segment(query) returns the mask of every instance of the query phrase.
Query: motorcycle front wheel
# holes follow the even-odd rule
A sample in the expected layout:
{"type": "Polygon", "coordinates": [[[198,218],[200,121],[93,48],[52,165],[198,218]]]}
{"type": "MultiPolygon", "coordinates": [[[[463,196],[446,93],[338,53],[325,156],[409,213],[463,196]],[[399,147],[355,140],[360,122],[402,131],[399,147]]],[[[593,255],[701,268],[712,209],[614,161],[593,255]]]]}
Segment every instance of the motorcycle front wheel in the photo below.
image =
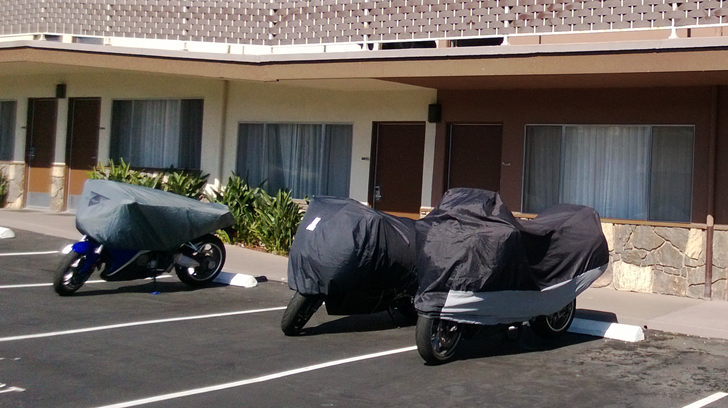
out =
{"type": "Polygon", "coordinates": [[[225,262],[226,256],[226,251],[224,245],[220,239],[213,235],[207,235],[184,245],[182,252],[183,254],[195,260],[200,265],[196,267],[186,267],[178,265],[174,268],[180,281],[192,287],[201,287],[213,281],[221,272],[225,262]]]}
{"type": "Polygon", "coordinates": [[[322,304],[324,300],[324,296],[320,295],[303,295],[298,292],[295,292],[288,305],[283,315],[281,322],[281,328],[284,334],[288,336],[294,336],[299,334],[305,325],[322,304]]]}
{"type": "Polygon", "coordinates": [[[88,260],[85,255],[72,251],[64,257],[61,263],[56,270],[54,274],[53,287],[56,293],[62,296],[69,296],[78,290],[85,282],[92,273],[87,273],[86,276],[81,276],[81,271],[88,260]]]}
{"type": "Polygon", "coordinates": [[[540,316],[533,318],[529,323],[534,333],[543,338],[550,339],[555,339],[567,332],[573,321],[576,309],[576,301],[575,299],[559,311],[550,315],[540,316]]]}
{"type": "Polygon", "coordinates": [[[424,359],[426,363],[434,365],[446,363],[455,359],[458,346],[462,337],[463,325],[456,322],[434,318],[430,318],[420,315],[418,318],[416,328],[416,343],[419,354],[424,359]]]}

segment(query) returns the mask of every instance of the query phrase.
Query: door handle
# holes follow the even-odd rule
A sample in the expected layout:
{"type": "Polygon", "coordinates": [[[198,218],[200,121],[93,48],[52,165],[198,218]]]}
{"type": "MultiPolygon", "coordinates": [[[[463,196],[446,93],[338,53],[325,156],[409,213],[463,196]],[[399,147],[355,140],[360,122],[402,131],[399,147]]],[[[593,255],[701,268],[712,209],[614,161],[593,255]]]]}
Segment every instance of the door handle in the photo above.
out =
{"type": "Polygon", "coordinates": [[[376,201],[380,201],[382,197],[381,192],[381,187],[378,185],[377,184],[374,188],[374,200],[376,201]]]}
{"type": "Polygon", "coordinates": [[[35,147],[31,146],[28,152],[28,160],[29,162],[33,160],[35,156],[35,147]]]}

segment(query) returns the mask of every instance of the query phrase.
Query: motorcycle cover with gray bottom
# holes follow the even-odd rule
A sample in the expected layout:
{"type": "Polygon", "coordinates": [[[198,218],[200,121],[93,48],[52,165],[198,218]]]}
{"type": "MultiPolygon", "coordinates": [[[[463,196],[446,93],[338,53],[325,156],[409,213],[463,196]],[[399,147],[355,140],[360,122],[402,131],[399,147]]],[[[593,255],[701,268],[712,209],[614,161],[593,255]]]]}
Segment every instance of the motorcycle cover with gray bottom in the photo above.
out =
{"type": "Polygon", "coordinates": [[[352,199],[322,196],[317,196],[312,199],[304,217],[298,228],[289,253],[288,274],[289,288],[305,295],[326,295],[327,312],[332,315],[371,313],[384,310],[388,305],[382,300],[386,291],[399,291],[414,296],[417,286],[417,276],[415,270],[415,237],[414,220],[397,217],[372,209],[352,199]]]}
{"type": "Polygon", "coordinates": [[[458,322],[490,325],[527,321],[536,316],[552,314],[560,310],[593,283],[606,269],[609,260],[608,245],[602,232],[600,218],[593,208],[577,205],[559,204],[541,213],[533,220],[518,221],[495,192],[457,187],[448,191],[434,210],[416,223],[417,243],[417,267],[420,279],[414,305],[421,314],[458,322]]]}
{"type": "Polygon", "coordinates": [[[214,203],[205,203],[173,193],[107,180],[86,180],[76,216],[76,228],[83,234],[100,243],[116,249],[163,251],[173,250],[186,242],[235,224],[234,218],[225,205],[214,203]]]}

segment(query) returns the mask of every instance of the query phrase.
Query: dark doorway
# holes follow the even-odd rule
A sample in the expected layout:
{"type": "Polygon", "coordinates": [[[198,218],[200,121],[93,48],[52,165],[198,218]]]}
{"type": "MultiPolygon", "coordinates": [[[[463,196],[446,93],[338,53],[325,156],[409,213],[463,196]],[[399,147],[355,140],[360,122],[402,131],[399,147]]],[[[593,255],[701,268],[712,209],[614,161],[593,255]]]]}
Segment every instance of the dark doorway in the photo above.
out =
{"type": "Polygon", "coordinates": [[[52,173],[55,154],[56,124],[57,116],[57,99],[29,99],[26,132],[26,207],[34,207],[49,208],[51,204],[52,173]]]}
{"type": "Polygon", "coordinates": [[[381,123],[374,126],[372,165],[373,169],[373,174],[370,192],[370,201],[375,209],[400,216],[406,216],[412,218],[419,218],[421,202],[425,137],[425,123],[381,123]]]}
{"type": "Polygon", "coordinates": [[[66,154],[67,171],[66,180],[66,206],[68,210],[75,210],[82,191],[84,182],[88,177],[88,173],[97,163],[101,102],[100,98],[71,98],[69,102],[66,154]]]}
{"type": "Polygon", "coordinates": [[[463,187],[476,188],[494,191],[500,191],[501,154],[502,148],[502,125],[467,124],[450,124],[449,148],[448,188],[463,187]]]}

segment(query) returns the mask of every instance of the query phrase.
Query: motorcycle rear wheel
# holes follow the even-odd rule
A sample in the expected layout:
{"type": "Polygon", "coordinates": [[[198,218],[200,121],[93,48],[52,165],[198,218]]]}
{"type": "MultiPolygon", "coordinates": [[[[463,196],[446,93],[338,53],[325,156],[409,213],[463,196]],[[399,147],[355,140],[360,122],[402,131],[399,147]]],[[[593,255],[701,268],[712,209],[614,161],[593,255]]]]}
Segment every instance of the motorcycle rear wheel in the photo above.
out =
{"type": "Polygon", "coordinates": [[[576,301],[575,299],[559,311],[550,315],[534,317],[529,323],[534,333],[543,338],[550,339],[556,339],[567,332],[573,321],[576,309],[576,301]]]}
{"type": "Polygon", "coordinates": [[[64,257],[61,263],[56,270],[54,274],[53,287],[56,293],[61,296],[67,296],[71,295],[84,285],[85,282],[92,273],[88,273],[85,277],[81,276],[80,271],[86,263],[87,259],[85,255],[72,251],[64,257]]]}
{"type": "Polygon", "coordinates": [[[175,271],[181,282],[193,287],[201,287],[213,281],[221,272],[225,262],[226,256],[225,246],[220,239],[213,235],[207,235],[191,242],[196,250],[186,245],[181,252],[201,264],[196,267],[191,267],[175,266],[175,271]]]}
{"type": "Polygon", "coordinates": [[[431,318],[420,315],[418,317],[416,329],[416,343],[419,354],[428,364],[435,365],[446,363],[455,359],[464,327],[463,325],[455,322],[436,318],[431,318]]]}
{"type": "Polygon", "coordinates": [[[303,295],[298,292],[295,292],[282,316],[281,325],[281,329],[286,336],[294,336],[300,334],[304,326],[323,303],[324,299],[323,295],[303,295]]]}

